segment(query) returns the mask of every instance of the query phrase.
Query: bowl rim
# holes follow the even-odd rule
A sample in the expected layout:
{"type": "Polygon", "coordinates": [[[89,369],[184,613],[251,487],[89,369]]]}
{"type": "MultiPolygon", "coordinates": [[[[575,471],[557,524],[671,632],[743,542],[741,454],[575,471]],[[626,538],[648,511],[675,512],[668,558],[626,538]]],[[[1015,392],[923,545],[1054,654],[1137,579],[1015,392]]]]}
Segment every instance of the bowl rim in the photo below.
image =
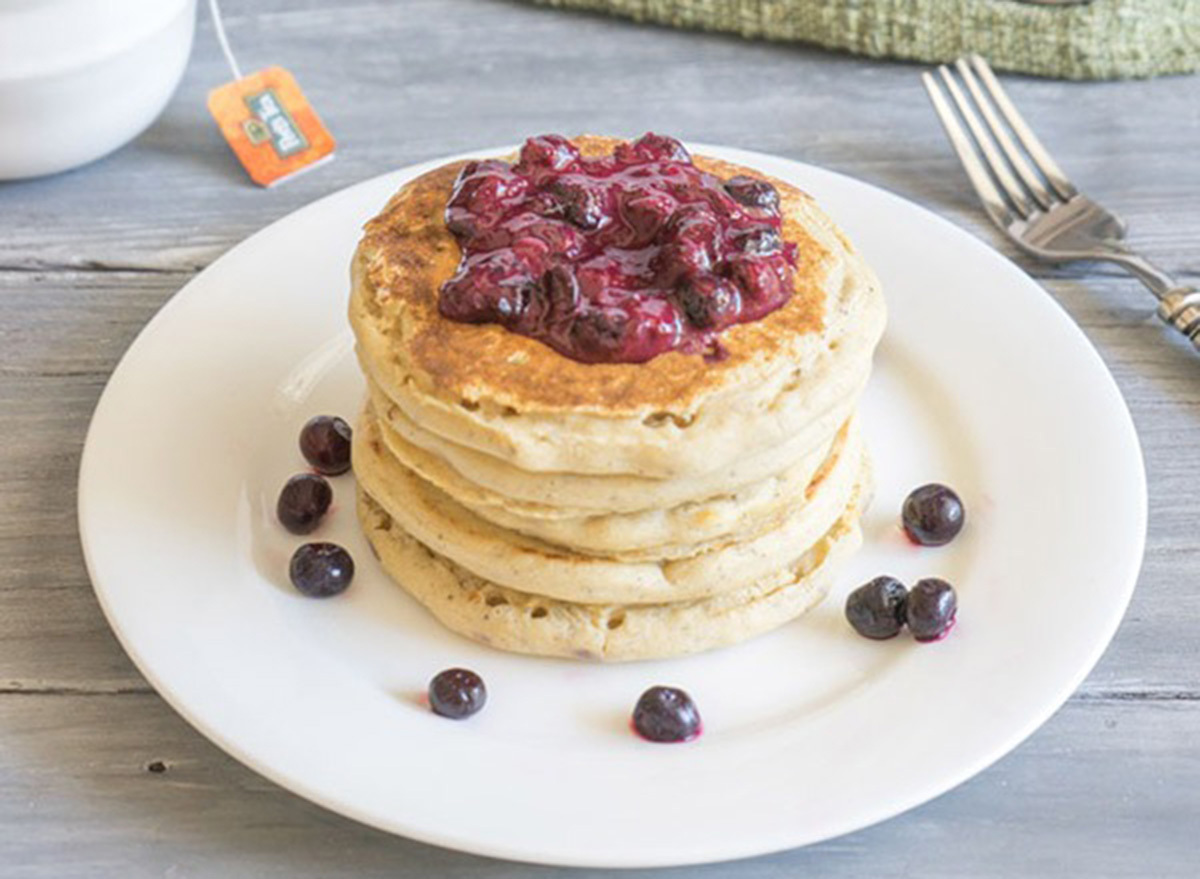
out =
{"type": "Polygon", "coordinates": [[[156,38],[187,17],[189,30],[195,30],[197,0],[111,0],[103,5],[87,0],[0,0],[0,30],[6,34],[0,41],[0,86],[12,84],[26,85],[31,81],[67,75],[104,62],[156,38]],[[61,48],[47,57],[43,54],[31,55],[4,51],[5,46],[20,45],[30,28],[11,7],[36,7],[44,13],[43,22],[83,14],[94,14],[95,31],[75,26],[76,33],[87,33],[84,44],[61,48]],[[126,35],[105,13],[123,5],[130,7],[125,19],[133,21],[126,35]]]}

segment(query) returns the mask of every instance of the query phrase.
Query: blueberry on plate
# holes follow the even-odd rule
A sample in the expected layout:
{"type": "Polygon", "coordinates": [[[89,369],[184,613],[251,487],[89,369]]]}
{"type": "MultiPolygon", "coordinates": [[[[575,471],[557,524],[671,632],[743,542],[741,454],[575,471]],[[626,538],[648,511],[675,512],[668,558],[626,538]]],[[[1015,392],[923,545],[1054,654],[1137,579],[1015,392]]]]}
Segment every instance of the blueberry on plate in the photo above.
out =
{"type": "Polygon", "coordinates": [[[289,531],[294,534],[308,534],[316,528],[331,505],[333,493],[328,481],[320,475],[305,473],[291,477],[285,484],[278,498],[276,510],[278,520],[289,531]]]}
{"type": "Polygon", "coordinates": [[[644,692],[638,701],[633,713],[633,726],[640,736],[654,742],[682,742],[695,738],[700,734],[702,726],[699,712],[690,696],[684,690],[663,686],[654,686],[644,692]]]}
{"type": "Polygon", "coordinates": [[[289,567],[289,578],[298,591],[307,596],[321,598],[330,597],[345,591],[353,579],[355,568],[352,557],[346,550],[337,544],[325,542],[315,542],[301,545],[292,556],[289,567]]]}
{"type": "Polygon", "coordinates": [[[905,610],[908,591],[900,581],[890,576],[880,576],[854,590],[846,599],[845,614],[852,627],[861,635],[868,638],[880,640],[892,638],[900,633],[905,621],[905,610]]]}
{"type": "Polygon", "coordinates": [[[938,640],[946,635],[953,626],[956,618],[957,604],[956,594],[952,585],[945,581],[937,578],[920,579],[910,591],[905,606],[906,621],[913,636],[919,641],[925,642],[938,640]]]}
{"type": "Polygon", "coordinates": [[[339,475],[349,470],[351,466],[351,440],[352,434],[350,426],[340,417],[320,415],[312,418],[302,428],[299,441],[300,450],[306,460],[319,472],[325,475],[339,475]]]}
{"type": "Polygon", "coordinates": [[[907,534],[914,543],[927,546],[941,546],[953,539],[962,529],[965,519],[965,511],[961,499],[953,490],[943,484],[931,483],[918,488],[909,494],[902,507],[902,523],[907,534]]]}
{"type": "Polygon", "coordinates": [[[485,706],[487,699],[487,691],[482,679],[475,672],[461,668],[451,668],[438,673],[431,681],[428,688],[429,703],[433,712],[441,716],[453,719],[463,719],[475,714],[485,706]]]}

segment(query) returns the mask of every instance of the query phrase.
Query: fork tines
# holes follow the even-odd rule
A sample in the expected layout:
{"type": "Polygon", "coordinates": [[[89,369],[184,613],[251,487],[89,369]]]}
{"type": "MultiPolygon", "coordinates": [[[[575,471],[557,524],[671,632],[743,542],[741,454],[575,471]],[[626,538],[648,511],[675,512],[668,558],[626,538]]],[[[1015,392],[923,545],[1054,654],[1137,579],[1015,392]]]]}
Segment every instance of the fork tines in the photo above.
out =
{"type": "Polygon", "coordinates": [[[1046,261],[1101,260],[1117,263],[1139,278],[1159,299],[1159,318],[1187,337],[1200,351],[1200,290],[1183,285],[1144,258],[1121,245],[1126,226],[1117,215],[1079,193],[1023,119],[982,57],[975,55],[938,67],[938,78],[926,71],[922,79],[947,135],[991,220],[1020,248],[1046,261]]]}
{"type": "Polygon", "coordinates": [[[929,72],[923,73],[923,81],[939,118],[973,185],[994,222],[1004,227],[1072,198],[1077,191],[1016,109],[985,60],[977,55],[957,59],[952,68],[943,64],[937,69],[942,83],[929,72]],[[959,121],[959,115],[966,124],[966,130],[959,121]]]}

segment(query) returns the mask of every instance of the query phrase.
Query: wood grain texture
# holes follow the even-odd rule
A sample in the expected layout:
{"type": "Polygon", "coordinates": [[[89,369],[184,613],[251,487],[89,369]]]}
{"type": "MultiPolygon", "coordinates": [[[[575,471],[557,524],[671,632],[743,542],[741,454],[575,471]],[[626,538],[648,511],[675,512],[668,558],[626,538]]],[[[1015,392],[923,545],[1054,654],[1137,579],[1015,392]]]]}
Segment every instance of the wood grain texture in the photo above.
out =
{"type": "MultiPolygon", "coordinates": [[[[549,130],[635,134],[652,127],[694,140],[762,149],[848,173],[905,195],[996,244],[934,120],[912,66],[869,62],[815,50],[662,29],[490,0],[331,3],[326,0],[226,0],[229,34],[246,69],[278,63],[291,68],[342,144],[334,164],[271,191],[260,191],[247,181],[202,108],[205,91],[228,77],[204,20],[190,69],[164,116],[135,143],[87,169],[0,188],[0,641],[0,875],[27,877],[300,877],[601,875],[529,868],[445,852],[364,829],[299,800],[241,767],[193,732],[151,690],[124,655],[100,614],[83,566],[75,523],[75,480],[87,423],[107,377],[142,325],[197,271],[250,232],[323,194],[407,163],[549,130]]],[[[1147,560],[1129,613],[1106,657],[1066,708],[1019,750],[977,779],[921,809],[869,830],[805,850],[719,867],[661,874],[752,878],[804,875],[901,877],[1194,876],[1200,846],[1200,588],[1200,491],[1200,360],[1161,331],[1143,289],[1112,269],[1090,266],[1053,269],[1019,260],[1087,331],[1128,399],[1145,451],[1151,502],[1147,560]]],[[[1076,84],[1010,79],[1013,95],[1074,179],[1130,221],[1134,245],[1193,284],[1200,283],[1200,80],[1177,78],[1135,83],[1076,84]]]]}
{"type": "MultiPolygon", "coordinates": [[[[283,792],[220,752],[149,694],[24,696],[0,700],[0,722],[5,732],[0,764],[4,876],[93,879],[97,876],[286,879],[297,877],[461,877],[473,879],[601,876],[601,872],[529,867],[449,852],[365,828],[283,792]]],[[[1200,704],[1187,700],[1133,703],[1086,701],[1070,703],[1012,758],[909,815],[821,845],[735,864],[664,871],[629,871],[606,875],[757,879],[804,876],[891,879],[941,879],[1067,876],[1191,879],[1200,844],[1195,837],[1194,791],[1200,786],[1200,760],[1179,745],[1200,725],[1200,704]]]]}

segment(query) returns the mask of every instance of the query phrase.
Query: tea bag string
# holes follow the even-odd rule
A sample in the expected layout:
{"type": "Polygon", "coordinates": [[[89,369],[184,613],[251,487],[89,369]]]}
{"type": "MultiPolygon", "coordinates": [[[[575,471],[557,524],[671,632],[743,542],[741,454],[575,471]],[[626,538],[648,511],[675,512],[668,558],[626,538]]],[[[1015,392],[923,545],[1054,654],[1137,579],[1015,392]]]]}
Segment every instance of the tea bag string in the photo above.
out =
{"type": "Polygon", "coordinates": [[[209,6],[217,39],[235,80],[242,80],[242,73],[230,46],[224,27],[218,0],[209,0],[209,6]]]}

